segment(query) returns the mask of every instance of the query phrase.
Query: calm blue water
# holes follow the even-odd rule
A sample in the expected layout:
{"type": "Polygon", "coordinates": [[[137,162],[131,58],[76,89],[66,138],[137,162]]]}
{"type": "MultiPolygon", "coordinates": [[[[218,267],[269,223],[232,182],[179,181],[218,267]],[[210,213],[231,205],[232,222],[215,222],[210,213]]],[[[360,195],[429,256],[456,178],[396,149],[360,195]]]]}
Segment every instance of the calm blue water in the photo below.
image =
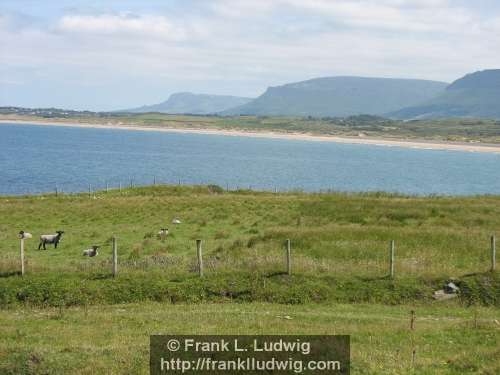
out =
{"type": "Polygon", "coordinates": [[[354,145],[319,142],[208,135],[42,126],[0,124],[0,194],[21,194],[54,191],[56,185],[63,192],[87,191],[90,183],[93,188],[116,187],[121,183],[125,186],[130,184],[131,177],[136,185],[151,184],[155,175],[157,182],[168,183],[201,184],[213,183],[232,188],[241,188],[318,191],[330,189],[341,191],[383,191],[413,194],[500,194],[500,155],[494,154],[411,149],[365,145],[354,145]]]}

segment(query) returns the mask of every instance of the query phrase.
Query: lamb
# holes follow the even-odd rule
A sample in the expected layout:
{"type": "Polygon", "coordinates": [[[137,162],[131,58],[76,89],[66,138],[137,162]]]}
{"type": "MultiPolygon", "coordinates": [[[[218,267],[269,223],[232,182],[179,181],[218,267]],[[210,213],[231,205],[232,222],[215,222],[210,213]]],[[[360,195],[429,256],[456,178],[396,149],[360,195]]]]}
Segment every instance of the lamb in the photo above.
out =
{"type": "Polygon", "coordinates": [[[168,228],[161,228],[159,232],[158,231],[158,235],[161,240],[165,240],[166,236],[170,233],[169,232],[168,228]]]}
{"type": "Polygon", "coordinates": [[[98,255],[98,252],[99,246],[93,245],[91,249],[88,249],[83,251],[83,256],[93,257],[98,255]]]}
{"type": "Polygon", "coordinates": [[[28,233],[29,232],[20,231],[18,235],[19,238],[21,239],[25,239],[32,238],[32,234],[28,233]]]}
{"type": "Polygon", "coordinates": [[[46,250],[46,244],[54,244],[54,248],[56,249],[59,243],[64,232],[62,231],[56,231],[56,234],[42,235],[40,237],[40,242],[38,247],[38,251],[43,245],[43,249],[46,250]]]}

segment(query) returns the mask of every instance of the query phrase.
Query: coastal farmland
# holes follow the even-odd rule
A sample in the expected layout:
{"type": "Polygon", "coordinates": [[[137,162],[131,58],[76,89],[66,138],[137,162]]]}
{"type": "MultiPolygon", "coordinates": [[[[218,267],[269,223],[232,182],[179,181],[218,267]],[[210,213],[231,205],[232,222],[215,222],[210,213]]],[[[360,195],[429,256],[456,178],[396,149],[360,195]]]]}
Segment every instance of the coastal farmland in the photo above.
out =
{"type": "Polygon", "coordinates": [[[146,372],[148,336],[153,333],[320,333],[351,334],[353,338],[352,356],[354,373],[399,373],[413,369],[417,373],[497,373],[498,357],[500,286],[498,271],[490,272],[490,235],[500,228],[500,198],[495,196],[467,197],[412,197],[380,193],[362,194],[322,194],[253,192],[246,190],[227,192],[216,186],[154,186],[89,194],[0,197],[0,305],[0,319],[4,332],[0,341],[0,367],[4,373],[55,373],[78,367],[81,373],[95,373],[98,369],[110,374],[146,372]],[[443,302],[434,301],[431,294],[451,279],[462,289],[458,298],[443,302]],[[37,250],[37,235],[65,230],[59,249],[37,250]],[[19,229],[31,232],[34,238],[26,241],[26,276],[19,276],[19,229]],[[117,278],[111,276],[111,236],[117,236],[119,258],[117,278]],[[197,275],[196,239],[203,239],[204,278],[197,275]],[[285,275],[285,239],[292,240],[292,275],[285,275]],[[389,278],[388,243],[395,240],[395,278],[389,278]],[[97,258],[82,257],[82,251],[94,244],[102,246],[97,258]],[[416,330],[408,329],[411,309],[417,312],[416,330]],[[171,230],[164,242],[156,236],[159,229],[166,226],[171,230]],[[181,224],[171,225],[172,218],[180,218],[181,224]],[[418,354],[413,362],[411,355],[413,350],[418,354]]]}
{"type": "Polygon", "coordinates": [[[65,111],[56,110],[30,114],[28,112],[14,113],[7,111],[0,111],[0,121],[16,121],[57,123],[96,124],[111,126],[132,126],[179,129],[193,129],[237,131],[268,132],[351,137],[365,137],[382,139],[405,140],[421,140],[437,142],[464,142],[496,144],[500,143],[500,121],[485,119],[454,119],[405,121],[388,119],[383,117],[363,115],[344,118],[282,117],[256,116],[213,116],[173,115],[158,113],[130,114],[126,113],[108,113],[65,111]]]}

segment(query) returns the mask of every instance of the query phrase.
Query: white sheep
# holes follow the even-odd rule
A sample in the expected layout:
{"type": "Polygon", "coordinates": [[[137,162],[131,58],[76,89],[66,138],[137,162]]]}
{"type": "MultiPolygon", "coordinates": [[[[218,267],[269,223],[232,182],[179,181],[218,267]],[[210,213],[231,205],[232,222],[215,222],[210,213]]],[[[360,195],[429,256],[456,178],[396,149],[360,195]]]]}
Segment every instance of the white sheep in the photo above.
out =
{"type": "Polygon", "coordinates": [[[93,257],[98,255],[98,252],[99,246],[93,245],[91,249],[87,249],[83,251],[83,256],[93,257]]]}
{"type": "Polygon", "coordinates": [[[32,234],[28,233],[29,232],[20,231],[18,235],[19,238],[22,239],[27,239],[32,238],[32,234]]]}
{"type": "Polygon", "coordinates": [[[181,224],[181,221],[179,219],[175,218],[172,220],[172,224],[181,224]]]}
{"type": "Polygon", "coordinates": [[[64,232],[62,231],[56,231],[56,234],[42,235],[40,237],[40,242],[38,247],[38,251],[43,245],[43,249],[46,250],[46,244],[54,244],[54,248],[57,248],[58,244],[59,243],[64,232]]]}

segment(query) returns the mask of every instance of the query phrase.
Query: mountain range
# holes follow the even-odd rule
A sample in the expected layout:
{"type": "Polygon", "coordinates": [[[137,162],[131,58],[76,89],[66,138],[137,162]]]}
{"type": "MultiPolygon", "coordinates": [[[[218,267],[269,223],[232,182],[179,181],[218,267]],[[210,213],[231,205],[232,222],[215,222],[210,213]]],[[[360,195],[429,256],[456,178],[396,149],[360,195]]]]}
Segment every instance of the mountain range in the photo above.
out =
{"type": "Polygon", "coordinates": [[[254,100],[241,106],[227,110],[222,113],[228,115],[264,115],[277,116],[281,115],[296,116],[343,117],[362,114],[381,115],[428,100],[443,92],[447,84],[443,82],[403,79],[348,77],[341,77],[320,78],[268,88],[265,93],[254,100]]]}
{"type": "Polygon", "coordinates": [[[412,79],[376,78],[343,76],[318,78],[269,88],[261,95],[254,99],[242,97],[183,93],[172,94],[166,102],[122,111],[131,113],[154,112],[184,114],[216,114],[225,116],[240,115],[287,116],[344,117],[363,114],[383,116],[400,119],[418,119],[456,117],[500,118],[500,69],[472,73],[449,84],[444,82],[412,79]]]}
{"type": "Polygon", "coordinates": [[[416,119],[437,118],[460,117],[489,118],[500,119],[500,69],[494,70],[486,70],[469,74],[464,77],[457,80],[448,86],[445,91],[436,97],[415,106],[411,106],[388,114],[390,117],[402,119],[416,119]]]}
{"type": "Polygon", "coordinates": [[[197,94],[187,92],[173,93],[167,100],[158,104],[150,105],[146,105],[141,107],[118,111],[119,112],[139,113],[154,112],[177,114],[196,114],[200,115],[207,114],[213,114],[224,111],[230,108],[246,104],[252,100],[251,98],[232,96],[197,94]]]}

